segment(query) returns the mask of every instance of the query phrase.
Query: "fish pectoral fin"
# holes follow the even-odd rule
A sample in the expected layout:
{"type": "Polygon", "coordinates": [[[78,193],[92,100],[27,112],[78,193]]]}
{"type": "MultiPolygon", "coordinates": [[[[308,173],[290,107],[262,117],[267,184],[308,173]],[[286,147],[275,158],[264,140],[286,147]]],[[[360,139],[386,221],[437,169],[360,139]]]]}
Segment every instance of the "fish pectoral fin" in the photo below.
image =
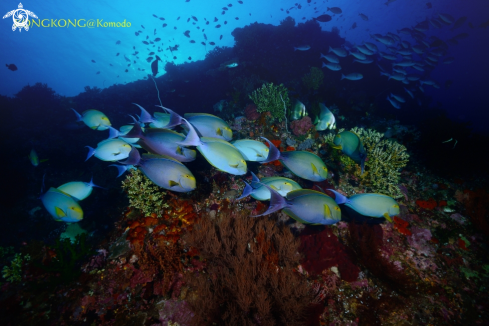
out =
{"type": "Polygon", "coordinates": [[[238,168],[239,164],[238,162],[237,164],[232,165],[234,164],[229,164],[229,166],[234,168],[238,168]]]}
{"type": "Polygon", "coordinates": [[[181,185],[179,183],[172,180],[169,181],[169,186],[172,187],[181,185]]]}
{"type": "Polygon", "coordinates": [[[65,212],[60,208],[59,207],[55,207],[55,212],[58,218],[66,217],[67,216],[65,212]]]}
{"type": "Polygon", "coordinates": [[[313,174],[319,175],[319,172],[315,165],[312,163],[311,162],[312,171],[313,169],[313,174]]]}
{"type": "Polygon", "coordinates": [[[272,185],[269,187],[275,190],[275,191],[279,191],[281,189],[276,187],[277,186],[272,185]]]}
{"type": "Polygon", "coordinates": [[[388,221],[392,223],[393,222],[392,219],[387,212],[382,215],[388,220],[388,221]]]}
{"type": "Polygon", "coordinates": [[[176,153],[179,155],[183,155],[183,151],[182,147],[178,146],[176,150],[176,153]]]}
{"type": "Polygon", "coordinates": [[[342,145],[333,145],[332,143],[331,147],[335,149],[342,150],[342,145]]]}
{"type": "Polygon", "coordinates": [[[219,128],[216,130],[216,134],[220,136],[224,135],[223,134],[222,130],[219,128]]]}
{"type": "Polygon", "coordinates": [[[120,155],[122,153],[120,151],[116,153],[113,153],[114,156],[120,155]]]}
{"type": "Polygon", "coordinates": [[[324,206],[324,214],[325,218],[331,219],[332,218],[332,214],[330,208],[326,203],[324,206]]]}

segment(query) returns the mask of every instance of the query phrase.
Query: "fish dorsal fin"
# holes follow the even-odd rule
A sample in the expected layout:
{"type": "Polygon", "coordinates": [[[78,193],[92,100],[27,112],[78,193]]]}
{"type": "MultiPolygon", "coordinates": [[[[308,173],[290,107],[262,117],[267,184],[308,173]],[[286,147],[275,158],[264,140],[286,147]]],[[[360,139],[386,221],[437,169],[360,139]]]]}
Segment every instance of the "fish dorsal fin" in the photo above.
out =
{"type": "Polygon", "coordinates": [[[55,212],[58,218],[62,218],[67,216],[65,212],[60,208],[56,206],[55,208],[55,212]]]}
{"type": "Polygon", "coordinates": [[[205,113],[186,113],[185,112],[184,117],[188,119],[192,117],[199,116],[206,116],[216,118],[222,120],[222,119],[217,116],[211,114],[205,113]]]}
{"type": "Polygon", "coordinates": [[[180,165],[184,165],[181,162],[172,157],[166,155],[150,154],[144,154],[143,153],[142,158],[147,160],[152,159],[163,159],[173,161],[180,164],[180,165]]]}
{"type": "Polygon", "coordinates": [[[172,180],[170,180],[169,183],[170,188],[175,186],[179,186],[180,185],[179,183],[172,180]]]}
{"type": "Polygon", "coordinates": [[[222,139],[213,137],[201,137],[201,141],[204,143],[221,143],[231,147],[236,150],[238,150],[235,146],[228,142],[222,139]]]}
{"type": "Polygon", "coordinates": [[[315,163],[311,163],[312,171],[313,169],[313,174],[318,175],[319,175],[319,172],[317,168],[314,164],[315,163]]]}
{"type": "Polygon", "coordinates": [[[320,192],[309,189],[297,189],[299,190],[294,190],[288,193],[287,195],[287,199],[290,200],[303,196],[308,195],[314,195],[312,194],[318,195],[327,196],[327,195],[320,192]]]}
{"type": "Polygon", "coordinates": [[[332,213],[330,207],[326,204],[324,204],[324,215],[326,219],[331,219],[332,217],[332,213]]]}

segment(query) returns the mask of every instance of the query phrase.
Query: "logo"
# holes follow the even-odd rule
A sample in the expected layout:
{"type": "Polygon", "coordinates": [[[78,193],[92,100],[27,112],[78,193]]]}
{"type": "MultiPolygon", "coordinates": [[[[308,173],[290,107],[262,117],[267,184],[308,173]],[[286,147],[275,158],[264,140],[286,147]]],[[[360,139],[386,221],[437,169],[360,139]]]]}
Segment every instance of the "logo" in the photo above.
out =
{"type": "Polygon", "coordinates": [[[20,33],[23,27],[27,32],[29,29],[29,19],[28,21],[29,16],[31,16],[35,18],[38,18],[33,12],[23,9],[23,5],[19,2],[18,9],[8,12],[5,16],[4,14],[3,19],[7,18],[11,16],[13,17],[13,21],[14,23],[12,26],[12,30],[15,31],[18,27],[20,33]]]}

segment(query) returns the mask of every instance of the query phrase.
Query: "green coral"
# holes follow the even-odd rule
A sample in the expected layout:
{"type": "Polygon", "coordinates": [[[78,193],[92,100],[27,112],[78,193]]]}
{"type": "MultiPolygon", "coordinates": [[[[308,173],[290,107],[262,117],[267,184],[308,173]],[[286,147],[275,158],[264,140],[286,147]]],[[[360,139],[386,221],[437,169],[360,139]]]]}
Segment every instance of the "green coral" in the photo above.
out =
{"type": "MultiPolygon", "coordinates": [[[[395,198],[399,198],[403,196],[398,186],[400,175],[400,170],[405,167],[409,159],[409,156],[406,151],[406,147],[392,140],[384,139],[384,134],[374,131],[376,130],[359,128],[356,127],[350,130],[359,136],[367,153],[367,160],[365,163],[365,170],[364,174],[360,176],[360,167],[356,166],[355,175],[359,177],[362,184],[372,188],[374,192],[382,193],[391,196],[395,198]]],[[[350,170],[355,163],[345,155],[342,155],[338,158],[346,170],[350,170]]],[[[324,141],[328,143],[332,143],[335,135],[329,134],[324,137],[324,141]]],[[[339,129],[338,133],[344,131],[344,129],[339,129]]]]}
{"type": "Polygon", "coordinates": [[[303,76],[302,79],[303,85],[304,83],[305,88],[310,89],[317,90],[323,83],[324,77],[324,73],[319,68],[315,67],[310,67],[310,72],[303,76]]]}
{"type": "Polygon", "coordinates": [[[367,184],[377,192],[389,195],[395,198],[399,198],[403,196],[398,186],[400,175],[400,170],[406,165],[409,160],[409,156],[406,151],[406,147],[392,140],[387,139],[383,139],[384,135],[371,129],[366,130],[362,128],[356,127],[350,130],[355,133],[360,137],[367,152],[367,160],[365,163],[365,173],[361,177],[362,182],[367,184]]]}
{"type": "Polygon", "coordinates": [[[272,82],[267,84],[263,84],[262,87],[254,91],[249,97],[257,106],[257,112],[261,113],[264,112],[270,112],[273,118],[278,120],[280,122],[286,118],[286,108],[290,107],[290,101],[287,90],[281,83],[279,86],[274,86],[272,82]]]}
{"type": "Polygon", "coordinates": [[[23,256],[21,255],[23,254],[17,253],[12,261],[10,266],[4,266],[2,273],[3,278],[12,283],[17,283],[21,281],[22,279],[22,266],[24,262],[25,261],[29,261],[31,256],[27,255],[23,256]]]}
{"type": "Polygon", "coordinates": [[[166,210],[169,206],[164,200],[166,192],[156,185],[150,180],[139,170],[133,170],[122,183],[122,187],[126,192],[129,198],[130,206],[139,210],[146,216],[150,216],[154,212],[158,217],[162,217],[166,210]]]}

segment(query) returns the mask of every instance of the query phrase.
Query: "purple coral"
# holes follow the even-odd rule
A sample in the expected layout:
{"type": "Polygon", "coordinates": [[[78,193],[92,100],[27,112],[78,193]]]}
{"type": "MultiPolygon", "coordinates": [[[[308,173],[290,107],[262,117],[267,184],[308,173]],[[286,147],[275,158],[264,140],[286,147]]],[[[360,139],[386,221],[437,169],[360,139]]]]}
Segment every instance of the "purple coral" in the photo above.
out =
{"type": "Polygon", "coordinates": [[[157,304],[160,310],[159,309],[160,320],[161,324],[154,324],[151,326],[167,326],[170,322],[177,323],[181,326],[189,326],[194,315],[186,301],[170,300],[163,300],[157,304]]]}
{"type": "Polygon", "coordinates": [[[307,116],[299,120],[295,120],[291,122],[290,126],[293,132],[296,136],[303,135],[305,135],[313,126],[311,119],[309,116],[307,116]]]}

